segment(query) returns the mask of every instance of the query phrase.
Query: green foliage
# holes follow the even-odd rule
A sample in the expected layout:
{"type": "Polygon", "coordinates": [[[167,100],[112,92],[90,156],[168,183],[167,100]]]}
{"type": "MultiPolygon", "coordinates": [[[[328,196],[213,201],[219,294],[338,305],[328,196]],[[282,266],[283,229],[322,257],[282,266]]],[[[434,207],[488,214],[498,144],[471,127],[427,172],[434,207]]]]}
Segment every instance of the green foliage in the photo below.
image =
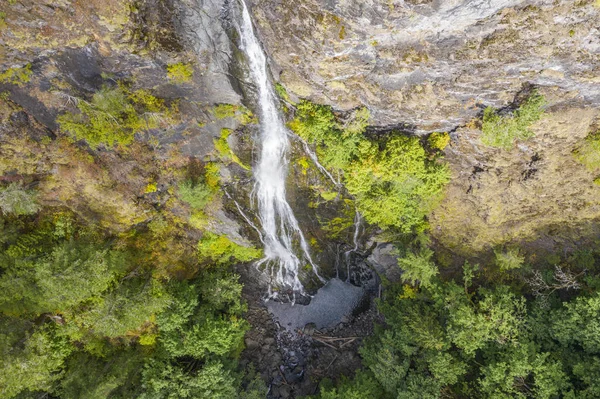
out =
{"type": "Polygon", "coordinates": [[[450,290],[447,294],[446,298],[448,309],[448,338],[467,355],[471,355],[491,342],[495,342],[502,345],[515,344],[518,340],[525,318],[525,302],[523,298],[519,298],[509,291],[508,287],[500,286],[492,291],[481,288],[478,293],[478,300],[474,303],[464,296],[460,287],[450,284],[450,290]]]}
{"type": "Polygon", "coordinates": [[[229,145],[228,138],[231,134],[231,130],[225,128],[221,130],[221,135],[218,139],[214,139],[215,148],[218,152],[222,160],[228,164],[231,160],[246,170],[250,170],[250,167],[242,163],[242,162],[239,158],[233,151],[229,145]]]}
{"type": "Polygon", "coordinates": [[[505,116],[499,115],[493,108],[489,107],[485,109],[483,119],[481,140],[485,144],[489,146],[502,148],[508,150],[512,148],[516,140],[526,140],[535,134],[528,128],[541,118],[544,112],[543,108],[546,104],[544,97],[535,91],[512,115],[505,116]]]}
{"type": "Polygon", "coordinates": [[[447,352],[440,352],[434,354],[428,361],[428,367],[434,377],[442,386],[449,385],[453,385],[458,383],[466,373],[468,369],[467,363],[459,359],[458,357],[447,352]]]}
{"type": "Polygon", "coordinates": [[[544,399],[549,399],[559,397],[560,392],[569,386],[567,377],[561,368],[560,364],[550,359],[548,353],[539,353],[533,343],[524,343],[518,346],[511,347],[504,351],[489,356],[487,365],[481,370],[482,376],[480,384],[481,390],[485,397],[495,398],[508,397],[525,398],[530,397],[544,399]]]}
{"type": "MultiPolygon", "coordinates": [[[[183,225],[170,214],[153,214],[146,227],[116,235],[101,231],[66,210],[44,209],[34,218],[24,205],[5,202],[0,219],[0,394],[1,398],[50,396],[60,398],[239,398],[240,379],[234,370],[248,324],[242,317],[247,308],[241,297],[242,286],[236,277],[225,270],[231,261],[245,261],[260,255],[260,251],[235,245],[223,236],[206,233],[199,246],[202,262],[219,265],[218,271],[204,269],[194,280],[188,280],[199,267],[194,257],[194,243],[187,238],[188,248],[181,249],[186,239],[176,224],[183,225]],[[175,273],[167,274],[162,263],[176,261],[175,273]],[[176,253],[170,258],[161,252],[172,250],[176,253]]],[[[205,193],[215,193],[219,184],[218,165],[210,164],[189,175],[182,196],[190,198],[193,206],[206,206],[205,193]]],[[[13,185],[3,191],[17,191],[34,204],[35,194],[13,185]]],[[[142,92],[133,102],[152,103],[142,92]]],[[[258,394],[261,388],[256,382],[249,393],[258,394]]]]}
{"type": "Polygon", "coordinates": [[[118,145],[126,146],[132,143],[136,132],[157,128],[165,110],[163,102],[144,90],[140,90],[133,93],[127,93],[123,87],[117,87],[111,88],[106,86],[93,95],[91,103],[80,99],[77,105],[80,112],[76,114],[68,112],[56,118],[62,129],[70,134],[77,140],[85,139],[91,147],[97,148],[101,145],[112,147],[118,145]]]}
{"type": "Polygon", "coordinates": [[[228,239],[226,235],[217,235],[213,233],[206,232],[198,244],[198,256],[200,261],[204,263],[214,263],[218,265],[224,265],[234,261],[243,262],[248,262],[262,256],[262,251],[251,247],[245,247],[237,244],[228,239]]]}
{"type": "Polygon", "coordinates": [[[218,190],[220,185],[220,166],[216,163],[208,163],[206,166],[205,182],[207,186],[213,190],[218,190]]]}
{"type": "Polygon", "coordinates": [[[366,109],[359,111],[351,128],[344,130],[339,125],[330,107],[311,103],[307,101],[303,101],[298,104],[296,112],[296,118],[289,123],[289,127],[297,134],[308,142],[317,146],[317,152],[324,166],[342,170],[346,168],[351,160],[357,153],[358,145],[361,141],[363,131],[368,121],[369,115],[366,109]]]}
{"type": "Polygon", "coordinates": [[[352,217],[336,217],[326,222],[322,227],[323,231],[327,233],[328,237],[332,239],[337,239],[341,237],[341,235],[354,225],[354,221],[353,221],[352,217]]]}
{"type": "Polygon", "coordinates": [[[181,63],[172,64],[167,66],[167,72],[168,78],[177,83],[187,83],[191,81],[193,77],[193,65],[189,64],[181,63]]]}
{"type": "Polygon", "coordinates": [[[24,391],[49,390],[54,382],[62,376],[58,373],[63,367],[66,358],[74,349],[65,338],[60,336],[52,326],[38,328],[19,342],[15,342],[14,346],[7,351],[4,347],[0,364],[0,396],[9,399],[24,391]]]}
{"type": "Polygon", "coordinates": [[[402,276],[403,280],[408,281],[413,284],[420,283],[421,286],[427,287],[432,284],[432,280],[438,273],[437,267],[431,259],[434,252],[427,248],[426,248],[417,253],[409,252],[406,256],[398,259],[399,265],[403,272],[402,276]]]}
{"type": "Polygon", "coordinates": [[[246,107],[230,104],[217,104],[213,109],[213,113],[216,118],[220,120],[227,118],[235,118],[243,125],[255,122],[255,119],[251,112],[246,107]]]}
{"type": "Polygon", "coordinates": [[[596,132],[587,136],[582,144],[574,153],[575,158],[584,165],[591,171],[594,171],[600,168],[600,132],[596,132]]]}
{"type": "Polygon", "coordinates": [[[157,184],[154,182],[150,182],[146,187],[144,191],[144,193],[148,194],[149,193],[153,193],[157,191],[158,189],[157,184]]]}
{"type": "Polygon", "coordinates": [[[239,399],[264,399],[269,391],[265,383],[262,379],[259,374],[256,373],[252,364],[249,371],[244,379],[249,381],[246,387],[239,395],[239,399]]]}
{"type": "Polygon", "coordinates": [[[198,210],[202,210],[210,202],[213,195],[213,191],[211,188],[200,182],[194,183],[190,180],[185,180],[179,184],[178,189],[179,197],[193,209],[198,210]]]}
{"type": "Polygon", "coordinates": [[[76,328],[71,331],[72,338],[81,339],[86,332],[91,332],[95,335],[112,338],[123,337],[151,321],[156,315],[166,309],[171,300],[159,282],[155,280],[129,279],[122,282],[115,288],[96,298],[85,306],[69,314],[76,328]]]}
{"type": "Polygon", "coordinates": [[[189,356],[200,359],[215,355],[221,356],[234,354],[241,348],[244,334],[247,328],[247,323],[239,317],[245,308],[240,301],[242,285],[237,284],[235,276],[228,276],[218,277],[214,274],[201,288],[193,285],[174,284],[171,290],[175,299],[170,305],[168,311],[159,315],[157,319],[160,335],[159,342],[172,357],[189,356]],[[200,303],[198,295],[202,295],[206,302],[200,303]]]}
{"type": "Polygon", "coordinates": [[[170,362],[151,359],[144,368],[142,382],[146,390],[138,399],[181,399],[185,398],[202,399],[229,399],[237,397],[237,381],[230,371],[225,368],[220,362],[212,361],[203,366],[199,371],[192,373],[187,373],[184,368],[170,362]]]}
{"type": "MultiPolygon", "coordinates": [[[[490,265],[481,268],[464,263],[464,286],[442,277],[417,290],[411,286],[390,285],[379,307],[385,318],[385,326],[380,326],[372,337],[366,339],[360,351],[365,368],[357,375],[368,376],[380,393],[359,393],[357,397],[404,398],[480,397],[485,398],[596,398],[600,392],[600,323],[600,295],[588,286],[589,292],[562,304],[558,295],[548,302],[532,300],[526,305],[526,297],[512,287],[484,279],[486,275],[474,274],[478,270],[486,270],[490,265]],[[480,285],[474,286],[476,280],[480,285]]],[[[340,392],[351,392],[359,381],[345,380],[335,389],[324,383],[319,398],[341,398],[340,392]]],[[[567,261],[588,265],[590,261],[585,254],[578,254],[567,261]]]]}
{"type": "Polygon", "coordinates": [[[443,188],[449,179],[449,172],[446,166],[430,159],[421,145],[418,138],[393,134],[376,142],[368,139],[363,135],[369,120],[369,112],[365,108],[356,110],[350,119],[343,125],[338,122],[330,107],[315,104],[305,101],[297,105],[296,118],[288,124],[292,130],[309,143],[315,145],[321,162],[325,167],[342,171],[347,189],[356,199],[357,208],[369,223],[388,228],[395,227],[407,232],[422,230],[425,226],[424,218],[437,204],[442,196],[443,188]]]}
{"type": "Polygon", "coordinates": [[[388,139],[383,150],[364,142],[359,158],[352,163],[345,174],[346,185],[350,193],[356,197],[357,207],[366,220],[382,227],[398,227],[404,232],[419,231],[425,227],[424,219],[435,207],[442,198],[444,185],[449,181],[449,170],[445,165],[430,161],[417,137],[395,136],[388,139]]]}
{"type": "Polygon", "coordinates": [[[83,352],[76,353],[66,361],[66,372],[60,382],[58,390],[60,399],[77,399],[81,398],[92,399],[104,399],[110,397],[127,397],[127,388],[133,389],[127,385],[135,385],[141,383],[136,379],[138,371],[143,365],[143,356],[131,348],[126,348],[121,351],[116,351],[109,357],[99,357],[83,352]]]}
{"type": "Polygon", "coordinates": [[[25,189],[17,183],[12,183],[5,187],[0,187],[0,208],[4,214],[12,214],[17,216],[34,214],[38,212],[40,208],[39,204],[37,202],[37,193],[34,191],[25,189]]]}
{"type": "MultiPolygon", "coordinates": [[[[30,82],[32,73],[31,64],[28,64],[23,67],[19,68],[11,68],[1,73],[0,74],[0,82],[13,84],[18,86],[22,86],[26,83],[30,82]]],[[[4,22],[4,18],[2,18],[2,22],[4,22]]]]}
{"type": "Polygon", "coordinates": [[[200,284],[200,288],[203,300],[214,310],[220,312],[226,312],[232,315],[239,316],[246,311],[246,306],[241,301],[241,297],[243,285],[239,281],[239,276],[231,274],[209,274],[205,276],[200,284]]]}
{"type": "Polygon", "coordinates": [[[435,132],[428,136],[427,140],[430,147],[437,150],[443,151],[450,142],[450,137],[449,133],[445,132],[435,132]]]}
{"type": "Polygon", "coordinates": [[[318,194],[326,201],[331,201],[337,198],[339,194],[336,192],[323,191],[318,194]]]}
{"type": "Polygon", "coordinates": [[[237,111],[237,106],[232,104],[218,104],[218,105],[214,107],[213,112],[216,118],[219,119],[231,118],[235,117],[236,109],[237,111]]]}
{"type": "Polygon", "coordinates": [[[522,256],[517,248],[511,248],[506,251],[494,251],[496,264],[500,269],[502,271],[507,271],[521,268],[525,260],[526,259],[522,256]]]}
{"type": "Polygon", "coordinates": [[[570,303],[566,303],[563,307],[554,313],[552,319],[551,331],[552,337],[567,346],[581,346],[587,353],[600,353],[600,293],[596,293],[590,297],[579,297],[570,303]]]}
{"type": "Polygon", "coordinates": [[[37,259],[32,259],[29,253],[24,253],[22,257],[7,259],[9,265],[0,278],[0,310],[7,314],[23,314],[31,311],[35,314],[64,311],[78,304],[95,297],[107,289],[115,280],[117,274],[123,271],[126,264],[123,254],[115,251],[109,251],[99,246],[73,241],[67,241],[56,246],[48,255],[44,255],[37,259]]]}
{"type": "Polygon", "coordinates": [[[289,93],[288,95],[287,91],[283,85],[279,83],[276,83],[275,86],[275,90],[280,99],[288,103],[292,102],[290,100],[289,93]]]}
{"type": "Polygon", "coordinates": [[[354,399],[375,398],[386,399],[387,397],[378,385],[376,381],[367,373],[360,372],[351,380],[343,380],[338,388],[330,387],[332,388],[322,387],[319,398],[324,399],[354,399]]]}

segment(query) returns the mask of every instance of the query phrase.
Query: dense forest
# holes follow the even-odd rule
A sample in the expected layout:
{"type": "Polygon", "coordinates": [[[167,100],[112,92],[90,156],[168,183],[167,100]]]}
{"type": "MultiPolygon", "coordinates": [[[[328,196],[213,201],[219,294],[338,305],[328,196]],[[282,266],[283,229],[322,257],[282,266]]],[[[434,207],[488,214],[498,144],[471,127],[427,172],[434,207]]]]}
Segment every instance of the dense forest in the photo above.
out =
{"type": "Polygon", "coordinates": [[[124,0],[60,1],[8,0],[0,4],[0,398],[277,399],[600,398],[600,273],[599,230],[600,151],[598,1],[506,2],[498,5],[463,2],[451,8],[431,1],[317,2],[310,0],[233,2],[218,0],[124,0]],[[275,104],[286,146],[272,172],[284,181],[273,228],[280,236],[270,237],[257,193],[257,165],[265,142],[265,97],[275,104]],[[308,308],[330,280],[360,292],[360,300],[332,325],[321,327],[311,323],[292,331],[273,315],[269,302],[308,308]],[[243,10],[251,17],[265,68],[265,82],[252,81],[254,65],[239,25],[243,10]],[[269,239],[293,249],[290,272],[271,252],[269,239]],[[292,274],[299,287],[279,284],[292,274]]]}

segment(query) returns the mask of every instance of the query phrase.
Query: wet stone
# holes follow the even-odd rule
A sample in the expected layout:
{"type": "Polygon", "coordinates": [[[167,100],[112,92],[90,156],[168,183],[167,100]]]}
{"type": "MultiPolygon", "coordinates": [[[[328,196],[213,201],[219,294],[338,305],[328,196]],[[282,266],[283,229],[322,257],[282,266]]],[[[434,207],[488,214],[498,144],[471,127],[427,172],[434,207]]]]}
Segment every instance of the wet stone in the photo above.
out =
{"type": "Polygon", "coordinates": [[[246,338],[245,341],[246,348],[249,350],[253,350],[259,347],[259,343],[251,339],[246,338]]]}

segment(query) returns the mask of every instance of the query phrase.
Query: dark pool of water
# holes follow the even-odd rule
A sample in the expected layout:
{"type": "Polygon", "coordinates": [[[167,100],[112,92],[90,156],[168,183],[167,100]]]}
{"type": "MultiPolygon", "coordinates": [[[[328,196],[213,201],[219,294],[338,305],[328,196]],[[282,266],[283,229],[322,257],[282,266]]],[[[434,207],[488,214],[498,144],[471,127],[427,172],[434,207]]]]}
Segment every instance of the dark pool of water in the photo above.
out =
{"type": "Polygon", "coordinates": [[[274,318],[283,327],[290,331],[302,330],[308,323],[314,323],[317,329],[321,329],[333,327],[351,316],[356,307],[360,304],[362,299],[365,294],[365,290],[336,278],[334,278],[321,288],[317,292],[308,305],[304,305],[278,302],[272,301],[267,301],[267,308],[274,318]]]}

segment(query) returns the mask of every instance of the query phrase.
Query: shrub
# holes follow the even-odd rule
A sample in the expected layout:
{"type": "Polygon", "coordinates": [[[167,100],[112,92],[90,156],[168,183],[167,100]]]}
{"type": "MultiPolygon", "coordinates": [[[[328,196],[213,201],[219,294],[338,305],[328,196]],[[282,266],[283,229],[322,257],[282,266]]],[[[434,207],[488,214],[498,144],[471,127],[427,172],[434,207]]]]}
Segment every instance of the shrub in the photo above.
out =
{"type": "Polygon", "coordinates": [[[449,181],[449,172],[446,166],[430,160],[418,138],[405,136],[395,133],[377,141],[368,140],[363,134],[368,124],[369,112],[366,108],[356,110],[350,119],[343,126],[338,122],[330,107],[303,101],[297,107],[295,119],[289,123],[289,127],[297,134],[309,143],[317,146],[317,154],[325,167],[340,170],[343,174],[347,189],[356,199],[356,206],[368,222],[385,227],[397,227],[406,232],[422,229],[425,225],[424,218],[437,204],[441,198],[444,185],[449,181]]]}
{"type": "Polygon", "coordinates": [[[54,381],[58,380],[61,376],[60,370],[64,367],[65,360],[73,349],[66,339],[55,332],[56,329],[51,326],[38,328],[34,333],[25,337],[20,343],[16,343],[13,349],[7,353],[2,353],[0,364],[0,396],[7,399],[15,397],[22,391],[50,390],[54,381]]]}
{"type": "Polygon", "coordinates": [[[152,359],[144,366],[142,381],[146,391],[138,398],[147,399],[193,398],[198,399],[231,399],[237,397],[236,387],[237,385],[235,377],[221,363],[213,361],[204,364],[198,372],[188,373],[185,368],[168,362],[152,359]]]}
{"type": "Polygon", "coordinates": [[[158,190],[157,183],[155,182],[150,182],[152,183],[148,183],[144,191],[144,193],[148,194],[149,193],[153,193],[157,191],[158,190]]]}
{"type": "Polygon", "coordinates": [[[418,282],[423,286],[427,287],[431,285],[432,278],[439,273],[436,265],[431,259],[433,253],[430,249],[426,248],[417,253],[409,252],[405,257],[398,259],[399,266],[403,270],[402,279],[414,285],[418,282]]]}
{"type": "Polygon", "coordinates": [[[237,108],[235,105],[231,104],[218,104],[218,105],[214,107],[213,112],[216,118],[219,119],[231,118],[235,117],[235,115],[237,108]]]}
{"type": "Polygon", "coordinates": [[[249,166],[245,165],[233,151],[229,145],[228,138],[232,132],[230,129],[222,128],[221,131],[221,135],[218,139],[214,139],[215,148],[218,152],[222,160],[227,163],[234,162],[243,168],[243,169],[250,170],[249,166]]]}
{"type": "Polygon", "coordinates": [[[506,251],[494,251],[496,264],[500,269],[502,271],[507,271],[520,268],[524,264],[525,259],[520,253],[518,249],[512,248],[506,251]]]}
{"type": "Polygon", "coordinates": [[[245,107],[232,104],[219,104],[214,107],[213,112],[214,116],[219,120],[227,118],[235,118],[243,125],[257,122],[253,115],[251,111],[245,107]]]}
{"type": "Polygon", "coordinates": [[[288,103],[292,102],[291,101],[287,92],[287,91],[283,85],[279,83],[276,83],[275,86],[275,90],[280,99],[288,103]]]}
{"type": "Polygon", "coordinates": [[[584,165],[591,171],[594,171],[600,168],[600,131],[591,134],[586,137],[583,143],[574,153],[575,158],[584,165]]]}
{"type": "Polygon", "coordinates": [[[491,107],[486,108],[484,112],[481,139],[483,143],[489,146],[502,148],[508,150],[512,148],[516,140],[525,140],[535,135],[529,128],[532,124],[540,119],[544,112],[543,108],[546,104],[544,97],[535,91],[512,115],[500,115],[491,107]]]}
{"type": "Polygon", "coordinates": [[[428,138],[428,142],[429,146],[433,149],[439,150],[441,151],[445,149],[446,147],[450,142],[450,137],[449,133],[445,132],[442,133],[438,132],[433,132],[428,138]]]}
{"type": "Polygon", "coordinates": [[[205,178],[206,185],[213,190],[218,190],[220,185],[220,166],[216,163],[208,163],[205,168],[206,169],[205,178]]]}
{"type": "Polygon", "coordinates": [[[92,148],[96,148],[102,144],[111,147],[117,144],[126,146],[133,142],[135,133],[142,130],[152,129],[157,127],[162,118],[161,113],[166,111],[163,102],[144,90],[140,90],[128,95],[122,87],[110,88],[105,86],[101,90],[94,94],[91,102],[80,100],[77,105],[80,113],[76,114],[68,112],[58,117],[57,119],[62,128],[78,140],[85,139],[92,148]]]}
{"type": "Polygon", "coordinates": [[[249,368],[250,370],[244,378],[249,381],[245,389],[239,393],[239,399],[263,399],[268,395],[269,390],[259,373],[258,375],[254,370],[252,364],[249,368]]]}
{"type": "Polygon", "coordinates": [[[167,67],[168,78],[172,80],[176,83],[186,83],[191,81],[193,76],[193,67],[191,64],[177,63],[176,64],[172,64],[167,67]]]}
{"type": "Polygon", "coordinates": [[[31,68],[31,64],[27,64],[26,66],[19,68],[11,68],[0,74],[0,82],[13,84],[18,86],[22,86],[30,81],[32,73],[31,68]]]}
{"type": "Polygon", "coordinates": [[[262,251],[258,249],[250,247],[245,247],[237,244],[228,239],[225,235],[217,235],[213,233],[206,232],[198,244],[198,257],[201,262],[213,262],[219,265],[225,265],[233,261],[246,262],[256,259],[262,256],[262,251]]]}
{"type": "Polygon", "coordinates": [[[27,190],[17,183],[12,183],[5,187],[0,189],[0,208],[4,214],[24,215],[35,214],[41,209],[37,201],[37,193],[31,190],[27,190]]]}
{"type": "Polygon", "coordinates": [[[328,144],[336,141],[332,135],[337,131],[339,134],[339,128],[333,113],[331,107],[315,104],[307,101],[303,101],[298,104],[295,119],[289,123],[289,127],[297,134],[309,143],[319,146],[328,144]]]}
{"type": "Polygon", "coordinates": [[[190,180],[187,180],[179,184],[178,193],[181,199],[189,205],[193,209],[198,210],[202,210],[210,202],[212,195],[212,190],[204,184],[199,182],[195,184],[190,180]]]}
{"type": "Polygon", "coordinates": [[[403,232],[420,231],[425,227],[424,219],[434,208],[442,198],[444,187],[450,178],[449,171],[446,165],[430,161],[418,138],[399,135],[386,140],[384,149],[366,142],[361,143],[362,153],[350,165],[344,176],[348,190],[356,199],[357,208],[368,222],[384,227],[399,227],[403,232]]]}
{"type": "Polygon", "coordinates": [[[116,280],[116,274],[124,268],[125,261],[122,254],[101,249],[97,246],[89,245],[77,242],[66,242],[55,247],[50,254],[31,261],[31,254],[23,254],[14,260],[16,267],[8,268],[0,279],[0,310],[14,314],[26,312],[40,314],[44,312],[48,312],[65,310],[98,295],[107,289],[116,280]],[[20,284],[13,283],[20,280],[20,284]]]}
{"type": "Polygon", "coordinates": [[[172,299],[164,290],[161,283],[156,280],[136,279],[124,279],[117,287],[102,294],[81,310],[71,314],[66,313],[66,317],[70,319],[83,331],[93,332],[96,336],[113,338],[123,337],[154,319],[156,315],[166,309],[172,299]]]}

